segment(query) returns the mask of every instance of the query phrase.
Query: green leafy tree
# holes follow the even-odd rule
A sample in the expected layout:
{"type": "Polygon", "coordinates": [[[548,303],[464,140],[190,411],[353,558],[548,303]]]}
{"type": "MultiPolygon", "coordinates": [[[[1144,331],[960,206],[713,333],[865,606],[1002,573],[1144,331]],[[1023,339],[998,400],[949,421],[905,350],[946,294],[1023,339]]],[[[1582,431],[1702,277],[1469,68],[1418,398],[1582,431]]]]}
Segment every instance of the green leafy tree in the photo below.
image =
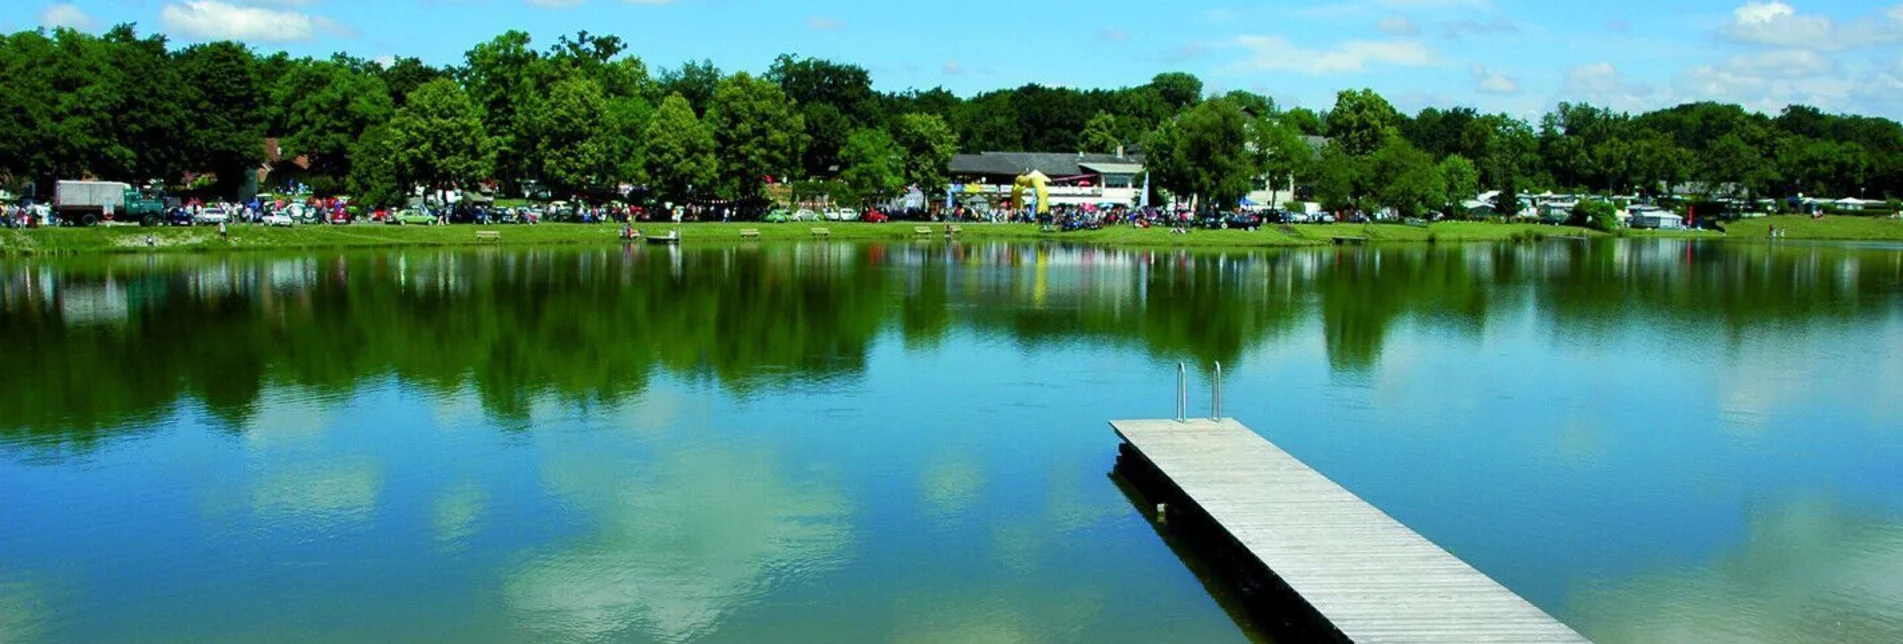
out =
{"type": "Polygon", "coordinates": [[[606,127],[607,102],[597,82],[589,78],[577,76],[558,82],[552,87],[543,109],[531,115],[537,148],[533,159],[539,167],[537,175],[556,194],[570,194],[601,183],[616,173],[613,156],[616,150],[611,139],[621,133],[606,127]]]}
{"type": "Polygon", "coordinates": [[[895,140],[906,153],[904,180],[929,193],[941,191],[949,184],[945,175],[951,159],[958,151],[958,137],[942,118],[932,114],[913,113],[901,116],[893,133],[895,140]]]}
{"type": "Polygon", "coordinates": [[[422,63],[420,59],[409,57],[397,57],[387,65],[379,65],[375,67],[375,72],[384,82],[393,107],[402,107],[410,93],[425,84],[438,79],[452,77],[449,71],[422,63]]]}
{"type": "Polygon", "coordinates": [[[1280,114],[1281,119],[1295,127],[1303,136],[1325,136],[1327,132],[1326,124],[1321,115],[1310,109],[1301,107],[1297,107],[1285,111],[1280,114]]]}
{"type": "Polygon", "coordinates": [[[1462,156],[1455,154],[1443,158],[1437,166],[1446,187],[1446,193],[1441,202],[1448,210],[1449,215],[1460,211],[1459,206],[1463,201],[1474,198],[1479,193],[1480,177],[1479,172],[1473,162],[1462,156]]]}
{"type": "Polygon", "coordinates": [[[284,138],[281,143],[288,156],[301,154],[307,156],[312,174],[338,178],[349,177],[352,161],[351,149],[369,128],[386,123],[392,118],[395,108],[381,79],[337,61],[307,61],[293,66],[279,77],[273,91],[274,101],[283,107],[284,138]]]}
{"type": "Polygon", "coordinates": [[[875,199],[893,196],[905,187],[905,152],[892,137],[883,130],[872,128],[865,128],[853,132],[840,154],[844,169],[839,177],[844,181],[850,192],[862,199],[875,199]]]}
{"type": "Polygon", "coordinates": [[[494,139],[495,175],[506,185],[516,185],[519,180],[534,178],[536,146],[533,130],[545,89],[556,76],[557,68],[531,47],[531,37],[525,31],[511,30],[468,50],[464,56],[464,64],[458,71],[458,77],[470,98],[480,109],[485,130],[494,139]]]}
{"type": "Polygon", "coordinates": [[[395,160],[396,152],[391,144],[390,129],[387,124],[372,127],[364,132],[352,146],[350,155],[353,160],[348,177],[348,185],[354,203],[368,205],[372,207],[385,207],[401,205],[407,194],[407,189],[398,173],[395,160]]]}
{"type": "Polygon", "coordinates": [[[648,124],[646,152],[643,158],[644,174],[659,197],[672,200],[685,200],[695,195],[697,191],[706,191],[715,181],[718,166],[715,155],[715,139],[694,114],[691,104],[681,95],[671,95],[662,101],[648,124]]]}
{"type": "Polygon", "coordinates": [[[609,157],[610,175],[605,178],[618,182],[637,182],[642,174],[642,159],[646,152],[647,127],[656,109],[640,94],[607,99],[601,125],[606,131],[606,140],[609,157]]]}
{"type": "Polygon", "coordinates": [[[235,196],[262,159],[265,120],[263,107],[264,93],[253,54],[243,46],[231,41],[190,46],[175,56],[193,125],[184,133],[188,138],[188,156],[200,166],[195,170],[209,170],[218,176],[217,192],[229,196],[235,196]]]}
{"type": "Polygon", "coordinates": [[[662,70],[658,76],[655,90],[660,96],[679,95],[686,99],[695,110],[697,115],[704,116],[713,104],[715,95],[723,81],[723,73],[709,60],[683,62],[680,67],[662,70]]]}
{"type": "Polygon", "coordinates": [[[1117,134],[1117,118],[1107,112],[1100,111],[1087,122],[1080,136],[1080,142],[1084,152],[1105,153],[1114,153],[1121,144],[1117,134]]]}
{"type": "Polygon", "coordinates": [[[1369,89],[1339,91],[1335,107],[1327,115],[1327,128],[1329,137],[1343,147],[1344,151],[1351,155],[1362,156],[1370,155],[1382,147],[1388,138],[1398,134],[1397,127],[1401,119],[1399,113],[1380,95],[1369,89]]]}
{"type": "Polygon", "coordinates": [[[1368,171],[1365,167],[1364,159],[1350,154],[1342,146],[1332,143],[1324,147],[1317,163],[1316,174],[1316,195],[1326,209],[1337,211],[1350,210],[1358,207],[1368,171]]]}
{"type": "Polygon", "coordinates": [[[1310,146],[1296,125],[1292,121],[1279,117],[1257,118],[1251,126],[1252,143],[1259,156],[1261,173],[1266,180],[1273,200],[1281,187],[1292,183],[1312,180],[1318,157],[1316,150],[1310,146]]]}
{"type": "Polygon", "coordinates": [[[1611,232],[1617,229],[1620,224],[1616,214],[1616,210],[1611,202],[1597,200],[1587,200],[1577,203],[1569,214],[1567,225],[1589,228],[1603,232],[1611,232]]]}
{"type": "Polygon", "coordinates": [[[1493,200],[1492,205],[1497,215],[1503,217],[1517,217],[1521,211],[1519,187],[1517,178],[1509,177],[1500,187],[1493,200]]]}
{"type": "Polygon", "coordinates": [[[756,197],[767,177],[786,177],[798,166],[805,144],[805,127],[803,118],[776,83],[740,72],[722,82],[707,113],[707,120],[721,155],[720,172],[722,191],[730,198],[756,197]]]}
{"type": "Polygon", "coordinates": [[[1372,156],[1374,174],[1382,179],[1375,186],[1377,197],[1382,205],[1392,208],[1402,217],[1418,217],[1429,208],[1443,204],[1447,194],[1446,182],[1431,157],[1401,137],[1394,137],[1372,156]]]}
{"type": "Polygon", "coordinates": [[[496,150],[483,123],[481,108],[452,80],[439,79],[416,89],[390,122],[387,143],[398,182],[404,186],[423,185],[437,190],[465,187],[490,176],[495,168],[496,150]]]}
{"type": "Polygon", "coordinates": [[[1167,72],[1155,75],[1150,84],[1160,95],[1163,100],[1174,110],[1181,110],[1202,101],[1203,85],[1201,80],[1192,74],[1181,72],[1167,72]]]}
{"type": "Polygon", "coordinates": [[[1260,167],[1258,159],[1248,148],[1247,118],[1239,107],[1224,99],[1214,99],[1197,104],[1153,136],[1148,151],[1150,168],[1161,187],[1176,195],[1190,197],[1203,204],[1223,209],[1234,207],[1254,186],[1260,167]]]}

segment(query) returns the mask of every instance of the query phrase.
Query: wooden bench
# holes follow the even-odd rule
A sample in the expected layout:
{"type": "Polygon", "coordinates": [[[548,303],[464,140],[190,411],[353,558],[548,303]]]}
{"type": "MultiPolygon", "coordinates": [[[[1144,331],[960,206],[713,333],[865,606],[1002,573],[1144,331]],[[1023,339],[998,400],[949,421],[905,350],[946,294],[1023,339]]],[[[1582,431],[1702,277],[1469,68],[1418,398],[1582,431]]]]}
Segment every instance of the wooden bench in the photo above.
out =
{"type": "Polygon", "coordinates": [[[917,235],[927,235],[931,234],[931,229],[927,226],[916,226],[914,229],[914,233],[917,235]]]}
{"type": "Polygon", "coordinates": [[[1042,233],[1050,233],[1059,232],[1059,228],[1056,226],[1046,224],[1048,225],[1042,225],[1039,230],[1042,233]]]}
{"type": "Polygon", "coordinates": [[[813,237],[830,237],[830,231],[828,228],[820,227],[815,227],[810,229],[810,232],[813,237]]]}
{"type": "Polygon", "coordinates": [[[949,236],[963,233],[962,227],[954,224],[955,225],[948,225],[945,233],[949,236]]]}
{"type": "Polygon", "coordinates": [[[1333,238],[1333,243],[1338,246],[1343,245],[1362,245],[1367,243],[1369,239],[1365,237],[1337,236],[1333,238]]]}
{"type": "Polygon", "coordinates": [[[742,239],[756,239],[760,237],[760,232],[758,229],[747,228],[739,230],[739,234],[742,239]]]}
{"type": "Polygon", "coordinates": [[[476,231],[476,240],[480,242],[485,241],[492,241],[499,242],[501,238],[500,231],[476,231]]]}

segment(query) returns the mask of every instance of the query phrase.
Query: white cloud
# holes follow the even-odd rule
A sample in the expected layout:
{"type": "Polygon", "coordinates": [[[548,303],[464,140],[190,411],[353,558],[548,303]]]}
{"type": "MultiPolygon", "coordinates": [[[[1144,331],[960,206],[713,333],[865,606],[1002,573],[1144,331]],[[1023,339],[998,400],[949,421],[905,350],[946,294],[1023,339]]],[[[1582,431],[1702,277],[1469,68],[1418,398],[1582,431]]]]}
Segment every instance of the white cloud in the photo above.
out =
{"type": "Polygon", "coordinates": [[[1483,93],[1497,95],[1518,95],[1521,91],[1520,83],[1515,79],[1500,72],[1488,70],[1484,65],[1474,64],[1469,69],[1477,90],[1483,93]]]}
{"type": "Polygon", "coordinates": [[[55,3],[47,6],[39,15],[41,26],[49,28],[69,28],[79,30],[91,30],[97,26],[97,21],[88,15],[76,5],[68,3],[55,3]]]}
{"type": "Polygon", "coordinates": [[[1839,24],[1827,16],[1799,13],[1793,6],[1777,0],[1766,2],[1753,0],[1733,10],[1731,18],[1718,30],[1721,38],[1744,44],[1789,48],[1800,48],[1820,50],[1840,50],[1903,41],[1903,4],[1890,8],[1881,16],[1870,16],[1839,24]]]}
{"type": "Polygon", "coordinates": [[[830,18],[815,17],[808,19],[807,24],[808,27],[815,30],[828,31],[838,30],[844,28],[844,24],[841,20],[830,18]]]}
{"type": "Polygon", "coordinates": [[[1117,42],[1119,43],[1128,41],[1130,37],[1126,31],[1120,29],[1108,28],[1100,31],[1098,34],[1098,39],[1108,42],[1117,42]]]}
{"type": "Polygon", "coordinates": [[[1310,49],[1293,44],[1281,36],[1261,35],[1246,35],[1235,38],[1234,44],[1249,51],[1249,57],[1230,66],[1235,71],[1290,71],[1314,74],[1361,72],[1374,65],[1425,66],[1438,63],[1438,55],[1417,40],[1408,39],[1375,41],[1365,40],[1349,40],[1325,49],[1310,49]]]}
{"type": "Polygon", "coordinates": [[[1560,99],[1582,101],[1611,108],[1619,111],[1636,112],[1647,111],[1668,105],[1672,98],[1669,90],[1658,88],[1646,83],[1628,80],[1621,71],[1608,62],[1598,62],[1571,69],[1565,73],[1560,99]]]}
{"type": "Polygon", "coordinates": [[[1502,14],[1496,14],[1486,21],[1467,19],[1450,21],[1443,24],[1445,37],[1449,39],[1457,39],[1467,36],[1478,36],[1511,34],[1520,32],[1519,25],[1502,14]]]}
{"type": "Polygon", "coordinates": [[[1800,78],[1832,73],[1836,70],[1835,60],[1813,51],[1801,49],[1783,49],[1760,53],[1735,56],[1727,60],[1723,66],[1734,72],[1746,75],[1774,78],[1800,78]]]}
{"type": "Polygon", "coordinates": [[[191,0],[181,4],[168,4],[160,11],[160,23],[166,31],[192,39],[209,40],[223,39],[269,43],[309,42],[321,35],[338,35],[350,33],[348,29],[333,20],[292,11],[230,4],[216,0],[191,0]]]}
{"type": "Polygon", "coordinates": [[[965,71],[961,64],[955,60],[948,60],[943,66],[942,70],[945,75],[963,75],[965,71]]]}
{"type": "Polygon", "coordinates": [[[1414,36],[1420,33],[1418,25],[1412,20],[1404,16],[1393,16],[1380,20],[1377,24],[1377,28],[1384,34],[1395,36],[1414,36]]]}

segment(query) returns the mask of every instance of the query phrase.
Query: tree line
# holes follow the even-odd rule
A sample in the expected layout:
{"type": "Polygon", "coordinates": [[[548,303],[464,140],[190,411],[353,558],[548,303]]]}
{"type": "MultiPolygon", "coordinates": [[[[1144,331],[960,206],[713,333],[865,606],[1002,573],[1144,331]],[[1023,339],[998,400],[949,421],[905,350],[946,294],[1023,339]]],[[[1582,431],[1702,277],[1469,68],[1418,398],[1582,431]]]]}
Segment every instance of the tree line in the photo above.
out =
{"type": "Polygon", "coordinates": [[[1144,152],[1155,189],[1215,206],[1232,206],[1253,190],[1294,188],[1334,209],[1391,207],[1408,214],[1454,206],[1483,190],[1500,190],[1502,206],[1533,190],[1657,195],[1663,186],[1690,185],[1704,196],[1782,197],[1797,194],[1882,198],[1903,195],[1903,127],[1886,118],[1830,114],[1798,104],[1773,117],[1718,103],[1691,103],[1635,116],[1585,104],[1562,104],[1536,122],[1464,108],[1427,108],[1410,117],[1370,89],[1342,91],[1329,109],[1283,108],[1268,97],[1240,90],[1211,96],[1194,75],[1171,71],[1133,88],[1081,90],[1030,85],[960,97],[942,88],[881,93],[861,66],[785,54],[760,75],[724,71],[704,60],[652,72],[621,38],[580,32],[540,49],[523,31],[508,32],[468,49],[459,64],[438,67],[413,58],[372,61],[340,54],[325,59],[258,53],[236,42],[214,42],[173,49],[166,39],[122,24],[97,35],[63,29],[22,31],[0,39],[0,181],[16,188],[84,176],[185,186],[187,177],[217,177],[205,190],[230,195],[264,158],[263,139],[278,136],[285,156],[309,160],[302,179],[320,194],[346,194],[378,206],[400,202],[413,187],[460,188],[494,180],[509,194],[537,185],[558,196],[589,195],[620,184],[644,185],[655,200],[759,199],[770,182],[849,199],[889,196],[913,184],[929,192],[945,188],[948,159],[959,150],[1144,152]]]}

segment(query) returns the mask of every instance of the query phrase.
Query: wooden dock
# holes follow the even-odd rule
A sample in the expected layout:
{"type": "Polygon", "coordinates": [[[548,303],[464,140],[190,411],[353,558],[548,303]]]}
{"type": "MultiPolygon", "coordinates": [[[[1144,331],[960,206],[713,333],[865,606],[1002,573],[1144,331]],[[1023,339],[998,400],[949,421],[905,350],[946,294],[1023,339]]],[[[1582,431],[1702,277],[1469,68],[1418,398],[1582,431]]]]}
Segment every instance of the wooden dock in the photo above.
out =
{"type": "Polygon", "coordinates": [[[1268,573],[1326,624],[1321,629],[1337,641],[1366,642],[1586,642],[1585,638],[1529,602],[1233,420],[1113,420],[1111,426],[1126,443],[1125,454],[1136,453],[1201,512],[1268,573]]]}

